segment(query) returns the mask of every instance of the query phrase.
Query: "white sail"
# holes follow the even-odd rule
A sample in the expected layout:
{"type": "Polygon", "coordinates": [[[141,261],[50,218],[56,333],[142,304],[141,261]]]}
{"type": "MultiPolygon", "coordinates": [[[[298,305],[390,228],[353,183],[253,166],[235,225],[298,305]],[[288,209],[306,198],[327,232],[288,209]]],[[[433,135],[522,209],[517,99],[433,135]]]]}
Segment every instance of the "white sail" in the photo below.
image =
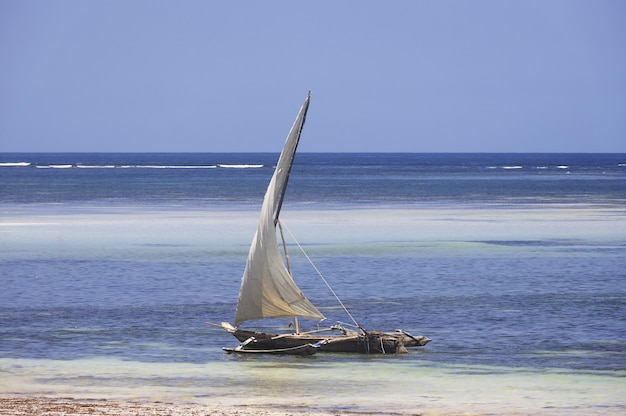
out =
{"type": "Polygon", "coordinates": [[[323,315],[304,295],[295,283],[286,267],[278,245],[276,230],[276,226],[293,161],[308,108],[310,97],[310,92],[302,106],[287,138],[274,173],[265,195],[261,211],[258,229],[252,241],[245,270],[242,278],[235,320],[236,327],[247,320],[269,317],[291,317],[296,316],[319,320],[324,319],[323,315]]]}

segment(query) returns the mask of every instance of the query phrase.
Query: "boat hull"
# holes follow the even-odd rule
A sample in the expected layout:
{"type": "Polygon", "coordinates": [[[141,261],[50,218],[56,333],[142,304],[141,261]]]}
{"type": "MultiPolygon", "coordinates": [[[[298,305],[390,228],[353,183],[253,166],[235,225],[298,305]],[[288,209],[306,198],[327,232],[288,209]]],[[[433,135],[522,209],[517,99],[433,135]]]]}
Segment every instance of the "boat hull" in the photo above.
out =
{"type": "Polygon", "coordinates": [[[318,352],[373,354],[383,354],[406,353],[406,348],[426,345],[431,340],[422,336],[412,336],[401,331],[389,332],[372,331],[365,334],[350,331],[344,334],[334,335],[310,334],[280,334],[246,330],[230,327],[227,331],[231,333],[241,342],[246,344],[244,349],[257,350],[271,350],[292,348],[308,344],[319,344],[318,352]]]}

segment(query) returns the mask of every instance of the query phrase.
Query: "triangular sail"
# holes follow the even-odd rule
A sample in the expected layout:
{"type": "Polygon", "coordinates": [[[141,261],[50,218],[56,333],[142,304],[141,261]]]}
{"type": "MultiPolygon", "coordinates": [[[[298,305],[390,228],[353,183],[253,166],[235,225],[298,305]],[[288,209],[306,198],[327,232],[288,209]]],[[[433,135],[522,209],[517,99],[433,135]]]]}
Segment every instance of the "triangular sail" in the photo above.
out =
{"type": "Polygon", "coordinates": [[[303,294],[295,283],[286,267],[278,245],[276,233],[276,226],[289,176],[309,105],[310,96],[309,92],[288,135],[273,176],[266,192],[261,211],[258,229],[253,239],[242,279],[235,319],[235,325],[239,326],[243,321],[268,317],[289,317],[296,316],[319,320],[324,319],[323,315],[303,294]]]}

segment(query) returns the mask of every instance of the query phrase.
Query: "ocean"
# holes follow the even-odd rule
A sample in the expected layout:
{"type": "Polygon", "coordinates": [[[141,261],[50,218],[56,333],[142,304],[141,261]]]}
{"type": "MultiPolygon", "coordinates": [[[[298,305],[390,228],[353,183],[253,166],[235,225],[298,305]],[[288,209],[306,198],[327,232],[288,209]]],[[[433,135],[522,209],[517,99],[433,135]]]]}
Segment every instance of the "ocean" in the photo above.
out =
{"type": "MultiPolygon", "coordinates": [[[[298,153],[281,215],[286,226],[362,327],[389,331],[399,328],[434,341],[403,356],[319,354],[309,357],[278,356],[244,357],[223,353],[221,347],[238,345],[233,336],[206,322],[233,321],[240,280],[266,188],[279,155],[275,153],[40,153],[0,153],[0,394],[220,403],[227,405],[275,405],[351,411],[393,411],[408,413],[624,414],[626,408],[626,154],[482,154],[298,153]]],[[[289,252],[296,282],[328,319],[324,323],[302,321],[305,330],[349,320],[292,239],[289,252]]],[[[287,328],[285,319],[245,323],[246,328],[287,328]]]]}

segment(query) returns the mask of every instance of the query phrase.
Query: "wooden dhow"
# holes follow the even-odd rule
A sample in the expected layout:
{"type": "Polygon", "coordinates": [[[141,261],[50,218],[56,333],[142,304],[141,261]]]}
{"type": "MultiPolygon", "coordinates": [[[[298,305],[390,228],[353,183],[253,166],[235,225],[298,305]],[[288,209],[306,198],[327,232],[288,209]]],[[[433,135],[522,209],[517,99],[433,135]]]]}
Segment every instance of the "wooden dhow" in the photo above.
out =
{"type": "Polygon", "coordinates": [[[407,353],[407,347],[425,346],[431,340],[424,336],[414,336],[402,330],[387,332],[365,330],[356,321],[320,273],[319,274],[354,323],[354,329],[346,328],[345,324],[339,324],[309,332],[300,332],[299,318],[321,321],[326,318],[302,292],[293,280],[287,256],[282,227],[279,218],[289,178],[310,102],[310,90],[291,128],[266,192],[261,210],[258,228],[252,241],[241,283],[235,317],[235,325],[225,322],[220,325],[223,329],[232,334],[242,343],[235,348],[224,348],[226,352],[234,353],[312,354],[318,352],[367,353],[407,353]],[[273,333],[243,329],[239,327],[244,322],[264,318],[293,318],[294,333],[273,333]],[[278,230],[283,240],[284,258],[278,243],[278,230]]]}

